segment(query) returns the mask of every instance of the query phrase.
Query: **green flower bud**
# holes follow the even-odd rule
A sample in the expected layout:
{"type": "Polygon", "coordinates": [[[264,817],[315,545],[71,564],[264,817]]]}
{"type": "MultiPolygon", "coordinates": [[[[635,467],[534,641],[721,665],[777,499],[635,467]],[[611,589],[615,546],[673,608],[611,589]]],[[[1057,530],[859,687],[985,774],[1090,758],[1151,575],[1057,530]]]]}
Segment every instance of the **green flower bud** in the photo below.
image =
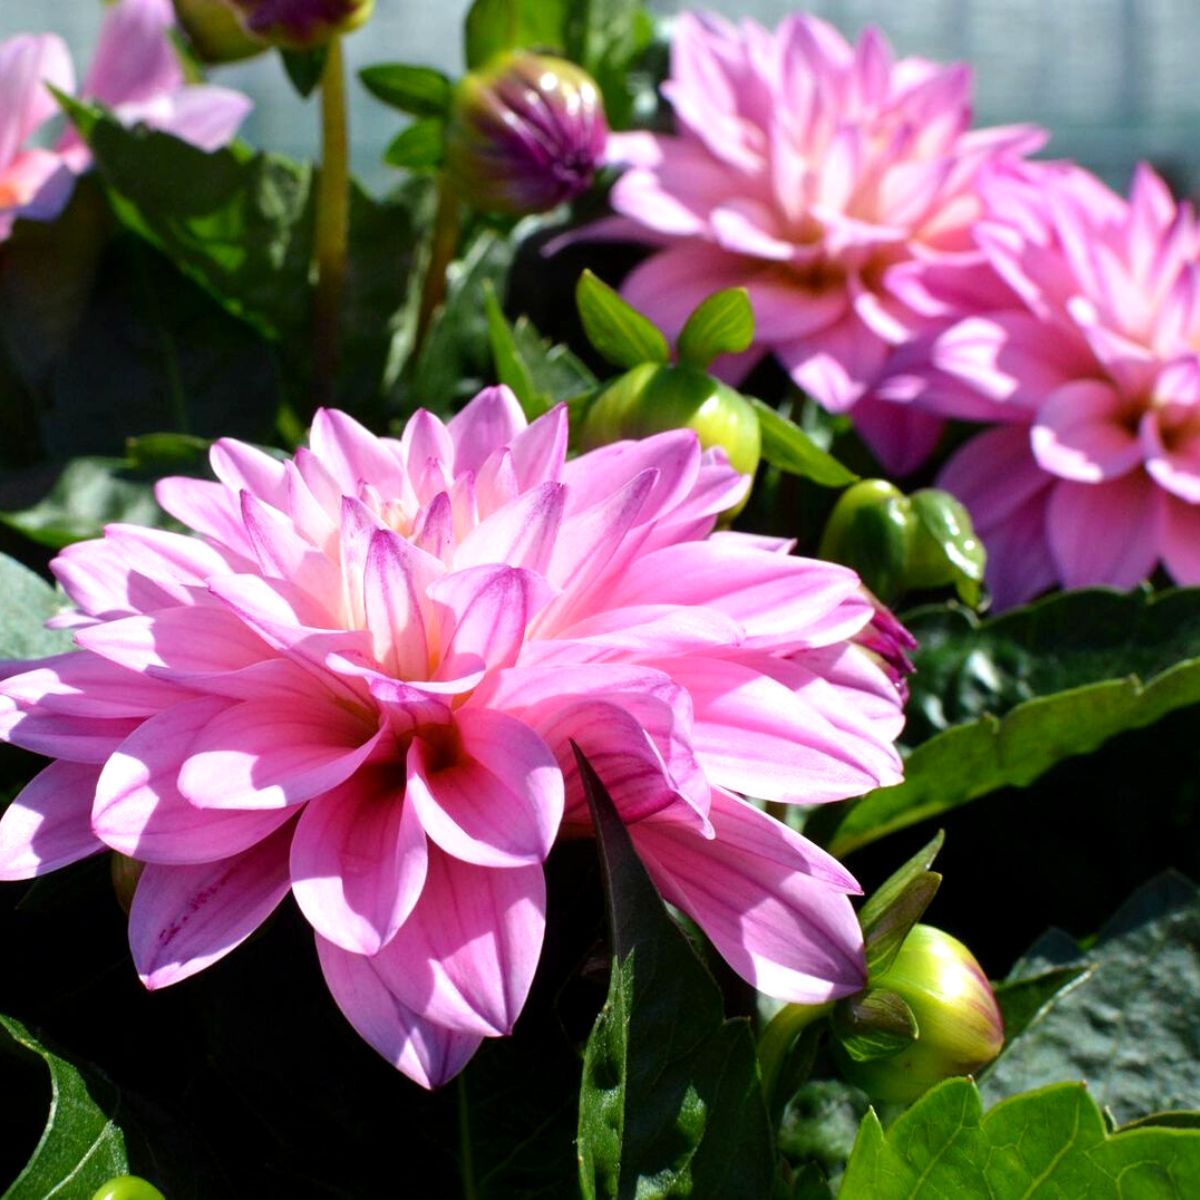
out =
{"type": "Polygon", "coordinates": [[[264,52],[269,48],[264,41],[248,36],[227,0],[172,0],[176,16],[187,37],[190,48],[201,61],[214,64],[238,61],[264,52]]]}
{"type": "Polygon", "coordinates": [[[141,1177],[130,1175],[124,1175],[107,1180],[94,1194],[91,1200],[165,1200],[163,1193],[156,1187],[141,1177]]]}
{"type": "Polygon", "coordinates": [[[749,402],[737,391],[695,367],[643,363],[629,370],[605,387],[586,414],[581,437],[584,450],[625,438],[640,438],[675,428],[690,428],[696,432],[703,447],[722,447],[735,470],[753,476],[762,453],[759,420],[749,402]]]}
{"type": "Polygon", "coordinates": [[[898,594],[902,587],[911,550],[915,524],[908,498],[887,480],[869,479],[858,482],[844,491],[831,513],[822,537],[819,552],[820,557],[847,565],[855,569],[871,591],[887,602],[898,594]]]}
{"type": "Polygon", "coordinates": [[[292,50],[312,50],[327,43],[334,37],[351,32],[367,21],[373,10],[375,0],[227,0],[236,12],[243,28],[250,36],[270,45],[292,50]]]}
{"type": "Polygon", "coordinates": [[[445,139],[445,170],[457,193],[472,206],[485,211],[517,215],[545,212],[585,192],[603,158],[608,131],[601,95],[592,78],[578,66],[558,58],[522,52],[497,56],[481,70],[467,74],[456,87],[445,139]]]}
{"type": "Polygon", "coordinates": [[[965,945],[934,927],[918,924],[913,927],[891,965],[871,981],[871,991],[892,993],[907,1005],[916,1026],[916,1038],[895,1053],[856,1061],[835,1042],[833,1048],[844,1077],[879,1101],[911,1102],[944,1078],[974,1073],[994,1059],[1003,1045],[1003,1020],[987,977],[965,945]]]}

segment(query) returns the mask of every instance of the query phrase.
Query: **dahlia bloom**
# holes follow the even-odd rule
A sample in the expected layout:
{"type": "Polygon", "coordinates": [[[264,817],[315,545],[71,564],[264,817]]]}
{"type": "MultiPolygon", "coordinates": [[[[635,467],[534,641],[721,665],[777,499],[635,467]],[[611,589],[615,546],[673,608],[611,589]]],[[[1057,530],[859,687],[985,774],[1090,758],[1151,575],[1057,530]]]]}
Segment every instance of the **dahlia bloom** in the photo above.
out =
{"type": "Polygon", "coordinates": [[[773,33],[748,20],[735,27],[716,16],[680,15],[672,46],[671,78],[663,89],[675,112],[678,135],[630,134],[610,138],[609,159],[631,165],[613,189],[611,202],[628,229],[660,246],[624,283],[625,297],[673,334],[700,301],[716,289],[747,286],[756,312],[756,345],[725,367],[734,381],[770,351],[798,385],[831,411],[855,410],[856,422],[890,467],[910,468],[932,448],[938,424],[911,409],[891,409],[868,392],[893,347],[914,337],[940,314],[928,296],[929,279],[978,261],[970,230],[980,211],[974,188],[982,166],[1037,149],[1045,136],[1030,126],[970,130],[969,70],[911,58],[895,60],[882,35],[868,28],[853,47],[821,19],[800,15],[787,17],[773,33]]]}
{"type": "Polygon", "coordinates": [[[1000,607],[1022,602],[1057,582],[1067,587],[1101,584],[1128,587],[1148,576],[1160,562],[1179,583],[1200,584],[1200,230],[1190,205],[1175,203],[1164,184],[1147,166],[1137,170],[1128,202],[1077,166],[1028,164],[996,171],[980,184],[985,213],[975,233],[1005,300],[959,320],[933,342],[925,394],[915,402],[1000,425],[970,440],[948,463],[938,483],[963,499],[989,552],[988,579],[1000,607]]]}
{"type": "MultiPolygon", "coordinates": [[[[127,124],[142,122],[174,134],[207,151],[228,143],[249,111],[250,101],[237,91],[206,85],[188,86],[169,36],[174,14],[169,0],[122,0],[106,10],[92,63],[79,95],[82,99],[99,101],[127,124]]],[[[60,111],[47,85],[69,94],[75,91],[74,69],[64,42],[55,34],[17,36],[0,44],[0,242],[7,237],[17,217],[49,221],[58,215],[70,197],[76,175],[90,166],[90,154],[72,127],[67,129],[52,150],[27,146],[30,136],[60,111]]]]}
{"type": "Polygon", "coordinates": [[[217,960],[248,936],[290,892],[312,927],[328,987],[351,1024],[389,1061],[427,1087],[453,1076],[485,1038],[510,1031],[532,981],[546,921],[542,863],[557,835],[591,831],[572,740],[597,768],[662,894],[694,917],[735,969],[763,992],[809,1003],[857,991],[865,982],[860,931],[847,896],[858,887],[839,863],[741,797],[821,803],[895,781],[905,632],[874,607],[849,569],[789,556],[785,542],[713,530],[716,515],[740,497],[748,482],[686,430],[607,446],[566,463],[567,419],[563,406],[528,425],[510,391],[488,389],[448,423],[418,411],[398,439],[374,437],[342,412],[318,412],[307,447],[284,463],[237,441],[217,441],[210,458],[218,483],[177,478],[159,483],[159,502],[198,536],[119,525],[64,550],[51,566],[77,610],[55,620],[76,629],[77,651],[18,667],[0,685],[0,737],[53,759],[0,819],[0,879],[36,876],[109,846],[145,863],[130,910],[133,961],[148,988],[176,983],[217,960]]]}

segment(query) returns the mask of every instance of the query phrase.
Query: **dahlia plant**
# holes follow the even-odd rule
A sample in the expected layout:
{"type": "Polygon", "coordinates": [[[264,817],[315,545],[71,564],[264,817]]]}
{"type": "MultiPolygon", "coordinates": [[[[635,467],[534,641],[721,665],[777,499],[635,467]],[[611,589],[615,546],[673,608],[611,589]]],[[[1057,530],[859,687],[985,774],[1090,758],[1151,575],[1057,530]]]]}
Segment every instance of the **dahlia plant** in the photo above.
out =
{"type": "Polygon", "coordinates": [[[1017,109],[975,123],[969,67],[892,54],[886,35],[791,12],[773,28],[692,11],[658,24],[635,0],[475,0],[465,17],[462,71],[390,59],[417,12],[354,0],[118,0],[97,9],[99,37],[80,87],[60,32],[21,28],[0,4],[0,1189],[9,1200],[201,1200],[226,1196],[701,1197],[746,1200],[1200,1194],[1197,1094],[1197,808],[1200,585],[1200,236],[1193,211],[1150,166],[1135,167],[1128,199],[1072,161],[1034,159],[1054,114],[1017,109]],[[287,77],[298,97],[284,118],[319,126],[319,163],[299,162],[236,136],[252,102],[201,68],[238,60],[239,89],[287,77]],[[358,105],[378,101],[401,113],[379,165],[358,130],[358,105]]]}

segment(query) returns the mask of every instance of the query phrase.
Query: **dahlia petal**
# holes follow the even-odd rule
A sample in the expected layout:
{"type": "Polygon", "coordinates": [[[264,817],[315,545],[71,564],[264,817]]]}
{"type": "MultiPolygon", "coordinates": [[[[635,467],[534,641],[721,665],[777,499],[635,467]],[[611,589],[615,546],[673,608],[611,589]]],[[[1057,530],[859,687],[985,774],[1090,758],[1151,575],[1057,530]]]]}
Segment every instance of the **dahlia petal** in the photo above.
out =
{"type": "Polygon", "coordinates": [[[218,483],[181,477],[166,477],[155,484],[155,499],[166,512],[195,531],[247,559],[254,560],[253,549],[241,522],[241,513],[237,495],[218,483]]]}
{"type": "Polygon", "coordinates": [[[243,93],[223,87],[199,84],[184,87],[167,97],[167,111],[148,123],[189,143],[206,152],[214,152],[230,143],[253,108],[253,102],[243,93]]]}
{"type": "Polygon", "coordinates": [[[1034,456],[1041,467],[1059,477],[1085,483],[1097,483],[1123,475],[1138,465],[1142,457],[1142,449],[1137,436],[1125,423],[1126,404],[1110,385],[1096,380],[1077,380],[1063,386],[1048,396],[1039,408],[1030,436],[1034,456]]]}
{"type": "Polygon", "coordinates": [[[346,951],[318,936],[316,940],[319,958],[326,983],[343,1014],[359,1035],[391,1064],[423,1087],[430,1089],[440,1086],[462,1070],[484,1039],[479,1035],[464,1033],[421,1018],[395,996],[381,980],[373,959],[346,951]]]}
{"type": "Polygon", "coordinates": [[[302,912],[320,935],[344,949],[359,954],[376,955],[408,919],[426,883],[428,853],[426,837],[413,805],[404,802],[402,787],[382,769],[376,773],[362,773],[305,806],[296,828],[291,850],[292,891],[302,912]]]}
{"type": "Polygon", "coordinates": [[[378,975],[392,993],[427,1020],[468,1033],[490,1036],[510,1034],[526,999],[539,960],[545,925],[545,883],[541,866],[519,867],[499,870],[465,863],[434,848],[430,849],[428,878],[417,906],[391,942],[372,960],[378,975]]]}
{"type": "Polygon", "coordinates": [[[891,403],[868,393],[856,403],[853,411],[855,428],[888,473],[900,477],[910,474],[923,465],[936,448],[945,427],[944,420],[911,405],[891,403]]]}
{"type": "Polygon", "coordinates": [[[1158,556],[1158,532],[1164,499],[1140,470],[1096,485],[1063,481],[1055,484],[1046,507],[1046,535],[1063,585],[1069,588],[1100,584],[1130,588],[1150,575],[1158,556]]]}
{"type": "Polygon", "coordinates": [[[268,576],[288,581],[290,585],[305,594],[310,604],[310,623],[328,627],[338,624],[341,615],[337,605],[324,602],[324,598],[338,596],[342,579],[337,568],[326,555],[298,535],[292,520],[244,490],[241,494],[242,522],[258,563],[268,576]]]}
{"type": "Polygon", "coordinates": [[[969,510],[978,531],[998,527],[1009,516],[1052,483],[1033,457],[1028,426],[1018,425],[990,429],[967,442],[949,461],[939,476],[936,484],[960,499],[969,510]]]}
{"type": "Polygon", "coordinates": [[[454,447],[454,470],[459,476],[468,472],[477,472],[496,447],[509,444],[528,424],[517,398],[508,387],[501,385],[482,390],[458,413],[445,425],[454,447]]]}
{"type": "Polygon", "coordinates": [[[42,660],[33,669],[8,677],[0,686],[0,694],[27,708],[36,706],[46,713],[57,712],[75,716],[103,718],[145,717],[187,698],[188,692],[139,672],[127,670],[93,654],[77,651],[42,660]]]}
{"type": "Polygon", "coordinates": [[[535,420],[515,437],[507,448],[510,453],[520,489],[528,489],[542,483],[559,482],[566,459],[569,433],[567,405],[559,404],[535,420]]]}
{"type": "Polygon", "coordinates": [[[74,70],[65,42],[55,34],[16,36],[0,44],[0,177],[33,131],[56,114],[59,108],[45,84],[49,84],[69,94],[74,91],[74,70]]]}
{"type": "Polygon", "coordinates": [[[313,453],[333,476],[345,495],[357,497],[361,483],[369,483],[378,488],[383,495],[397,496],[403,493],[403,471],[399,457],[384,440],[378,438],[346,413],[328,409],[319,409],[314,417],[308,442],[313,453]]]}
{"type": "Polygon", "coordinates": [[[454,561],[457,569],[492,563],[503,563],[545,574],[553,552],[565,505],[566,490],[562,484],[549,482],[532,487],[479,523],[459,544],[454,561]]]}
{"type": "Polygon", "coordinates": [[[179,791],[196,807],[218,809],[273,809],[294,805],[327,791],[350,777],[366,760],[383,735],[361,717],[342,708],[332,699],[314,698],[307,705],[252,701],[239,702],[217,714],[197,733],[179,772],[179,791]]]}
{"type": "Polygon", "coordinates": [[[285,463],[255,447],[231,438],[220,438],[210,447],[209,457],[212,468],[218,479],[234,492],[246,491],[261,501],[283,511],[287,511],[289,496],[288,472],[285,463]]]}
{"type": "Polygon", "coordinates": [[[441,564],[389,530],[377,530],[371,537],[363,578],[363,592],[366,626],[372,636],[377,661],[401,678],[424,679],[430,670],[426,615],[422,601],[431,585],[442,573],[441,564]]]}
{"type": "Polygon", "coordinates": [[[212,964],[234,949],[261,925],[289,892],[288,866],[289,824],[239,855],[215,862],[188,866],[148,864],[140,876],[130,912],[129,940],[134,962],[144,986],[152,990],[179,982],[212,964]]]}
{"type": "Polygon", "coordinates": [[[171,580],[161,581],[130,569],[129,562],[118,551],[114,544],[105,539],[77,543],[63,549],[50,563],[51,570],[67,594],[84,614],[99,617],[117,617],[192,602],[185,589],[174,586],[171,580]]]}
{"type": "Polygon", "coordinates": [[[22,706],[4,697],[0,697],[0,740],[41,755],[81,763],[102,763],[140,723],[138,718],[103,719],[92,716],[78,716],[22,706]]]}
{"type": "Polygon", "coordinates": [[[794,1003],[815,1004],[859,991],[867,983],[861,930],[845,892],[860,890],[842,868],[805,840],[745,802],[714,791],[711,814],[716,836],[707,840],[683,825],[647,820],[629,829],[638,851],[663,895],[697,921],[727,962],[758,991],[794,1003]]]}
{"type": "Polygon", "coordinates": [[[413,804],[429,837],[448,853],[467,862],[490,867],[510,867],[543,862],[557,833],[564,806],[563,778],[551,750],[527,725],[505,714],[467,705],[455,714],[460,747],[447,763],[440,762],[439,746],[429,746],[421,736],[414,740],[408,755],[408,801],[413,804]]]}
{"type": "Polygon", "coordinates": [[[175,18],[168,0],[123,0],[106,9],[90,68],[81,90],[82,95],[112,108],[126,102],[143,100],[180,89],[184,81],[181,67],[168,35],[175,18]]]}
{"type": "Polygon", "coordinates": [[[179,791],[177,780],[196,734],[231,705],[220,697],[207,697],[180,704],[142,723],[107,759],[96,783],[90,829],[108,846],[141,861],[171,864],[195,864],[212,862],[239,854],[271,835],[290,815],[286,809],[262,811],[228,811],[196,808],[179,791]]]}
{"type": "Polygon", "coordinates": [[[1164,505],[1161,539],[1161,553],[1165,566],[1175,581],[1182,585],[1200,585],[1200,506],[1185,503],[1170,495],[1164,505]]]}
{"type": "Polygon", "coordinates": [[[79,860],[105,848],[91,831],[90,816],[100,767],[61,760],[52,763],[41,771],[19,792],[0,817],[0,880],[8,881],[32,878],[79,860]]]}

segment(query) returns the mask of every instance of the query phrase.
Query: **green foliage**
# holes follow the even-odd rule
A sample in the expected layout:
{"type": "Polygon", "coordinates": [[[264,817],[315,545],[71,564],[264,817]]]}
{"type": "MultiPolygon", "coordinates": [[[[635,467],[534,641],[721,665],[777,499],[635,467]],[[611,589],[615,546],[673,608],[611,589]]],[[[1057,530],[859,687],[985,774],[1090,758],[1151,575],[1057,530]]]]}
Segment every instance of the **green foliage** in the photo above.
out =
{"type": "Polygon", "coordinates": [[[759,417],[763,460],[784,472],[805,478],[826,487],[841,488],[855,482],[858,477],[830,454],[818,446],[811,436],[780,412],[760,400],[750,398],[759,417]]]}
{"type": "Polygon", "coordinates": [[[1014,970],[1004,990],[1045,978],[1047,972],[1073,972],[1069,985],[1044,998],[1040,1007],[985,1076],[983,1095],[993,1100],[1055,1080],[1083,1078],[1092,1096],[1121,1123],[1173,1107],[1193,1107],[1200,1092],[1200,1028],[1196,1021],[1195,997],[1200,993],[1200,889],[1178,874],[1165,874],[1134,893],[1086,949],[1056,930],[1034,944],[1014,970]]]}
{"type": "Polygon", "coordinates": [[[840,812],[830,848],[839,855],[1007,785],[1027,785],[1064,758],[1089,752],[1118,732],[1148,725],[1174,710],[1200,701],[1200,589],[1181,589],[1152,596],[1145,590],[1124,594],[1098,589],[1060,594],[983,623],[960,609],[926,610],[907,621],[920,643],[909,711],[916,738],[937,731],[907,757],[903,784],[873,792],[840,812]]]}
{"type": "Polygon", "coordinates": [[[950,1197],[977,1197],[981,1200],[1047,1200],[1085,1196],[1092,1200],[1185,1200],[1200,1190],[1200,1131],[1154,1127],[1109,1135],[1098,1105],[1081,1084],[1062,1083],[1012,1097],[983,1114],[979,1091],[969,1079],[951,1079],[935,1088],[897,1119],[886,1133],[873,1111],[864,1119],[839,1192],[839,1200],[943,1200],[950,1197]]]}
{"type": "Polygon", "coordinates": [[[886,971],[898,953],[910,930],[921,918],[940,885],[941,876],[930,869],[944,842],[944,833],[940,832],[899,868],[869,897],[858,913],[864,936],[868,974],[874,976],[886,971]]]}
{"type": "Polygon", "coordinates": [[[641,0],[585,0],[566,6],[565,45],[568,57],[582,65],[596,81],[604,98],[607,115],[612,128],[627,128],[632,115],[635,86],[632,70],[654,39],[654,25],[641,0]]]}
{"type": "Polygon", "coordinates": [[[49,1070],[52,1093],[50,1111],[42,1137],[24,1169],[4,1194],[4,1200],[44,1200],[52,1195],[67,1200],[90,1200],[97,1187],[128,1170],[124,1132],[118,1122],[122,1114],[119,1092],[106,1078],[93,1070],[82,1070],[40,1043],[20,1022],[0,1014],[0,1053],[37,1055],[49,1070]]]}
{"type": "Polygon", "coordinates": [[[679,362],[706,370],[714,359],[722,354],[743,352],[751,345],[754,332],[754,317],[747,290],[743,288],[731,288],[711,294],[689,315],[676,343],[679,362]]]}
{"type": "Polygon", "coordinates": [[[280,49],[280,56],[286,73],[290,82],[300,97],[307,98],[317,89],[323,73],[328,52],[327,46],[321,46],[310,50],[280,49]]]}
{"type": "Polygon", "coordinates": [[[482,66],[495,56],[506,51],[520,49],[537,49],[562,52],[564,45],[564,23],[568,6],[564,0],[475,0],[467,14],[465,26],[465,55],[468,68],[473,70],[482,66]]]}
{"type": "Polygon", "coordinates": [[[414,122],[402,130],[389,144],[384,152],[383,158],[388,165],[407,170],[430,170],[440,165],[444,155],[444,121],[439,117],[426,117],[414,122]]]}
{"type": "Polygon", "coordinates": [[[73,647],[71,632],[64,630],[45,630],[43,622],[65,608],[65,602],[46,581],[13,559],[0,554],[0,593],[5,598],[0,610],[0,659],[29,659],[70,651],[73,647]]]}
{"type": "Polygon", "coordinates": [[[667,341],[659,329],[647,318],[630,305],[615,291],[589,270],[585,270],[579,278],[576,289],[576,300],[586,335],[598,353],[617,366],[631,368],[648,362],[665,363],[671,358],[667,341]]]}
{"type": "Polygon", "coordinates": [[[449,108],[453,89],[452,80],[442,72],[430,67],[407,64],[394,63],[368,67],[359,72],[359,78],[366,89],[376,98],[393,107],[417,117],[445,116],[449,108]]]}
{"type": "Polygon", "coordinates": [[[579,1145],[580,1177],[585,1200],[672,1196],[726,1200],[732,1196],[766,1197],[775,1168],[770,1132],[748,1023],[723,1020],[721,996],[684,936],[667,915],[600,780],[577,751],[604,867],[610,910],[613,962],[608,998],[587,1044],[580,1101],[579,1145]]]}

